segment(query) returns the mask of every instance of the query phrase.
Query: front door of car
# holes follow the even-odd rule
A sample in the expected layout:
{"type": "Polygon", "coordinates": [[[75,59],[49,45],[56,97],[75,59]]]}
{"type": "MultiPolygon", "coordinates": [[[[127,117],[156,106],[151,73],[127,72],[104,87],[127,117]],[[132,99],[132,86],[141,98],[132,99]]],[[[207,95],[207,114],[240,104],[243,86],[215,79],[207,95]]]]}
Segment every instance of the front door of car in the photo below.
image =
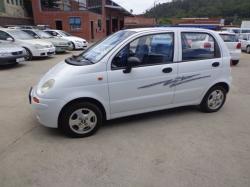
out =
{"type": "Polygon", "coordinates": [[[111,115],[113,117],[118,117],[124,115],[134,114],[147,111],[153,110],[156,108],[167,106],[173,102],[174,89],[170,84],[177,74],[177,64],[173,63],[175,56],[175,44],[174,33],[164,33],[162,34],[155,34],[139,37],[128,44],[119,51],[112,60],[111,64],[111,68],[108,72],[111,115]],[[137,62],[133,64],[131,71],[125,71],[131,62],[131,58],[137,62]]]}
{"type": "Polygon", "coordinates": [[[201,97],[215,79],[216,81],[220,75],[222,65],[222,60],[221,56],[220,49],[216,40],[213,36],[207,33],[183,32],[181,34],[181,47],[180,51],[182,51],[180,56],[182,56],[182,60],[178,64],[178,77],[175,84],[176,88],[175,93],[175,99],[174,104],[185,104],[194,103],[200,100],[201,97]],[[211,43],[211,47],[205,47],[201,45],[199,48],[192,48],[192,43],[199,42],[199,38],[207,37],[207,34],[214,41],[209,43],[211,43]]]}

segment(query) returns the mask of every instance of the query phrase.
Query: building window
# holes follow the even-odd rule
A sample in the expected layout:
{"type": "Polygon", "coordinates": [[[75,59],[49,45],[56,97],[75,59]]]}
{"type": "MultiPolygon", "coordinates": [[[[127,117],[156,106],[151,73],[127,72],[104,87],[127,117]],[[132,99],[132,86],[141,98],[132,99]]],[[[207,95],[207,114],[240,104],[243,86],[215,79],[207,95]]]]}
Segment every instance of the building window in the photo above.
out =
{"type": "Polygon", "coordinates": [[[11,0],[11,4],[14,4],[14,0],[11,0]]]}
{"type": "Polygon", "coordinates": [[[72,31],[76,30],[80,30],[81,28],[81,21],[80,17],[70,17],[69,20],[70,28],[72,31]]]}
{"type": "Polygon", "coordinates": [[[10,2],[11,1],[7,0],[8,5],[10,2]]]}
{"type": "Polygon", "coordinates": [[[98,19],[98,30],[101,31],[102,29],[102,20],[100,19],[98,19]]]}
{"type": "Polygon", "coordinates": [[[18,0],[16,0],[16,5],[18,5],[18,0]]]}

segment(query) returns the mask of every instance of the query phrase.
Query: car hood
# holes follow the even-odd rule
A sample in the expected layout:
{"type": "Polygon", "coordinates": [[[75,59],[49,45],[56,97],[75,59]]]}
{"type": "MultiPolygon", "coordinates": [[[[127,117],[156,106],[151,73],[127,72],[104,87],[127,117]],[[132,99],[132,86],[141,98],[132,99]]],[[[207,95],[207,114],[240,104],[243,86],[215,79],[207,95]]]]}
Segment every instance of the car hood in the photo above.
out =
{"type": "Polygon", "coordinates": [[[42,39],[48,42],[50,42],[54,44],[55,45],[60,45],[58,44],[64,45],[68,45],[69,43],[69,41],[64,39],[58,38],[45,38],[47,39],[42,39]]]}
{"type": "Polygon", "coordinates": [[[37,44],[45,46],[49,45],[53,45],[52,44],[51,42],[40,39],[33,39],[31,40],[21,40],[19,41],[27,44],[37,45],[35,44],[37,44]]]}
{"type": "Polygon", "coordinates": [[[23,51],[24,49],[23,48],[13,44],[4,43],[0,43],[0,52],[10,52],[23,51]],[[5,45],[2,45],[3,44],[5,45]]]}

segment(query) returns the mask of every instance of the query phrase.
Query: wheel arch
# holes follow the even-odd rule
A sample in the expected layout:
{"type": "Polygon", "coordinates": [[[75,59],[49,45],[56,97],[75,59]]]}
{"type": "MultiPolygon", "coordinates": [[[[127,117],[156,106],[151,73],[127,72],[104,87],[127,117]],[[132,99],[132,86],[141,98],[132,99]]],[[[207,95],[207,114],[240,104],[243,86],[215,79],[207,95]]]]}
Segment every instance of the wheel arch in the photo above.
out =
{"type": "MultiPolygon", "coordinates": [[[[100,109],[102,113],[104,120],[108,119],[107,118],[107,113],[105,108],[103,104],[99,101],[93,98],[87,97],[80,97],[82,98],[77,98],[70,101],[64,105],[60,111],[60,112],[58,116],[58,122],[59,122],[60,119],[62,114],[63,114],[63,111],[70,105],[75,104],[73,103],[84,102],[89,102],[98,106],[100,109]]],[[[58,126],[60,127],[60,123],[58,123],[58,126]]]]}

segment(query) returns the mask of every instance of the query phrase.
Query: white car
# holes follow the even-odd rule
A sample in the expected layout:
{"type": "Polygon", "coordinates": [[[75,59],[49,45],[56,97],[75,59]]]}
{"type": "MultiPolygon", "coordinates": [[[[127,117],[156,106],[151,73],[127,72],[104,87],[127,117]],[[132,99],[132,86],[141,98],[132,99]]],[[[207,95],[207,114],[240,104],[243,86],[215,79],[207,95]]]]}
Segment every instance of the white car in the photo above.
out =
{"type": "Polygon", "coordinates": [[[78,56],[73,56],[58,64],[45,74],[37,85],[30,90],[29,97],[30,102],[40,123],[48,127],[55,128],[60,128],[68,135],[75,137],[84,137],[92,135],[102,124],[104,120],[109,120],[121,117],[187,105],[198,105],[205,112],[216,112],[224,105],[227,94],[230,89],[231,81],[230,54],[225,44],[220,36],[216,32],[202,29],[180,28],[142,28],[138,29],[123,30],[113,34],[102,41],[92,46],[78,56]],[[202,48],[196,49],[189,46],[186,36],[190,34],[199,36],[202,33],[213,37],[214,51],[209,50],[202,48]]]}
{"type": "Polygon", "coordinates": [[[21,62],[25,61],[26,55],[27,55],[25,49],[19,46],[13,44],[9,42],[6,42],[0,41],[0,66],[4,65],[17,64],[21,62]]]}
{"type": "Polygon", "coordinates": [[[246,51],[249,55],[250,53],[250,34],[242,34],[240,37],[241,47],[242,51],[246,51]]]}
{"type": "Polygon", "coordinates": [[[14,29],[6,29],[0,28],[0,41],[12,41],[13,43],[23,47],[26,51],[27,53],[27,60],[31,60],[34,57],[46,57],[51,56],[55,54],[55,48],[52,43],[45,41],[44,41],[40,39],[36,39],[28,34],[20,30],[14,29]]]}
{"type": "Polygon", "coordinates": [[[237,38],[237,35],[235,33],[225,32],[219,32],[219,34],[222,38],[226,44],[226,45],[228,48],[230,52],[232,65],[237,65],[239,63],[241,52],[241,44],[237,38]]]}
{"type": "Polygon", "coordinates": [[[61,38],[67,40],[71,42],[70,48],[73,49],[84,49],[88,47],[88,42],[86,40],[79,37],[73,36],[70,34],[64,31],[60,30],[43,30],[46,32],[50,34],[55,37],[61,38]]]}

